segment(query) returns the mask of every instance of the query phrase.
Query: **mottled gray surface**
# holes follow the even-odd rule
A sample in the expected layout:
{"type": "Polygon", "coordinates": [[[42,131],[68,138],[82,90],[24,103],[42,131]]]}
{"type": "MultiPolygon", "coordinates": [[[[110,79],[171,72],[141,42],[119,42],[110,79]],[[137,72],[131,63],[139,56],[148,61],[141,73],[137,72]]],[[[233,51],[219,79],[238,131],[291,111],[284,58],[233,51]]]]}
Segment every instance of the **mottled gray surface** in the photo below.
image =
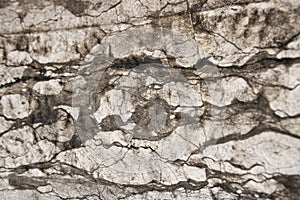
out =
{"type": "Polygon", "coordinates": [[[300,0],[183,0],[109,0],[52,0],[46,1],[18,0],[0,1],[0,199],[138,199],[292,199],[298,199],[300,195],[300,55],[300,0]]]}

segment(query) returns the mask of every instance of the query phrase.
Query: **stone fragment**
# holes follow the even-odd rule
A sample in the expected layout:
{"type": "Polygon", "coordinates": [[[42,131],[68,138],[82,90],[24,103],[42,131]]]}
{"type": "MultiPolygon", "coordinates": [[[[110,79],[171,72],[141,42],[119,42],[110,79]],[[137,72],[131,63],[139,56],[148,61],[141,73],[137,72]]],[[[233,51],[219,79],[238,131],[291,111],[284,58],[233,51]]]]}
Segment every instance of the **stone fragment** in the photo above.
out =
{"type": "MultiPolygon", "coordinates": [[[[296,88],[290,91],[288,90],[282,90],[276,94],[279,95],[275,97],[274,94],[267,95],[270,102],[270,107],[275,111],[279,111],[282,113],[284,113],[283,116],[294,116],[300,113],[300,94],[300,88],[298,85],[296,88]]],[[[272,92],[272,90],[268,92],[272,92]]]]}
{"type": "Polygon", "coordinates": [[[237,100],[245,102],[255,99],[256,95],[253,91],[249,84],[242,78],[234,77],[228,77],[230,78],[225,78],[216,82],[208,83],[209,87],[213,88],[212,93],[205,97],[203,97],[204,99],[212,104],[219,106],[224,106],[229,105],[231,104],[233,100],[237,100]]]}
{"type": "Polygon", "coordinates": [[[26,67],[5,67],[4,65],[0,65],[0,86],[3,85],[10,83],[16,82],[18,80],[22,78],[25,68],[26,67]]]}
{"type": "Polygon", "coordinates": [[[26,97],[19,94],[9,94],[11,95],[6,95],[2,96],[0,102],[2,106],[3,113],[6,117],[14,119],[21,119],[29,116],[29,115],[31,111],[30,105],[26,97]]]}
{"type": "Polygon", "coordinates": [[[33,87],[33,89],[37,92],[42,95],[57,95],[61,92],[63,87],[60,85],[59,80],[53,79],[53,80],[37,82],[33,87]]]}
{"type": "Polygon", "coordinates": [[[33,60],[28,52],[20,51],[11,51],[13,52],[9,52],[7,56],[7,65],[12,65],[17,66],[22,65],[26,65],[30,64],[33,60]]]}

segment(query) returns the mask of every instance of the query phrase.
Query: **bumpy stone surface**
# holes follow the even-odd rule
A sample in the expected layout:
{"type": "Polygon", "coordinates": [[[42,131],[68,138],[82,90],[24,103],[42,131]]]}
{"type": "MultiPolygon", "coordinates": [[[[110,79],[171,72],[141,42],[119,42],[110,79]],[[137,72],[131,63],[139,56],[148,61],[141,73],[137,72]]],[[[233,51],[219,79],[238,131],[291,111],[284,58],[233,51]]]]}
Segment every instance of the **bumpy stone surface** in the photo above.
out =
{"type": "Polygon", "coordinates": [[[102,199],[106,200],[117,199],[213,199],[298,199],[300,195],[300,69],[300,4],[298,0],[153,0],[113,0],[109,1],[95,0],[44,0],[40,1],[24,0],[0,1],[0,199],[102,199]]]}

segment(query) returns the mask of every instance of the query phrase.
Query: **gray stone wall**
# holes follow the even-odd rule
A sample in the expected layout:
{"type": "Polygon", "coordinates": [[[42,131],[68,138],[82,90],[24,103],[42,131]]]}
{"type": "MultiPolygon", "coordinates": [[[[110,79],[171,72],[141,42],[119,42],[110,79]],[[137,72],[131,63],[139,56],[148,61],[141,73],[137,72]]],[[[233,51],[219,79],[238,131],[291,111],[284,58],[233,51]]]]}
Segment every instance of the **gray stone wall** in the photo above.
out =
{"type": "Polygon", "coordinates": [[[138,0],[48,0],[37,1],[27,0],[0,0],[0,199],[127,199],[227,199],[298,199],[300,195],[300,36],[300,2],[296,0],[138,0]]]}

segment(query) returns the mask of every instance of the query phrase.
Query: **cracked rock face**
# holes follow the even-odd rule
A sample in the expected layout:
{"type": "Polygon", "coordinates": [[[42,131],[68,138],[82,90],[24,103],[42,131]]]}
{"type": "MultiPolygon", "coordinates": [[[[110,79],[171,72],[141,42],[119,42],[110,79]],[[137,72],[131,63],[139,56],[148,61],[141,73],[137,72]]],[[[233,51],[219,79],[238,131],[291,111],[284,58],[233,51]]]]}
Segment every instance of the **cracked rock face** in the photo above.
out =
{"type": "Polygon", "coordinates": [[[300,87],[300,39],[299,2],[295,0],[248,1],[190,0],[186,1],[174,0],[151,1],[147,0],[96,1],[86,0],[45,0],[36,2],[30,0],[0,1],[0,194],[3,199],[179,199],[297,199],[300,195],[300,150],[299,145],[300,133],[300,87]]]}

